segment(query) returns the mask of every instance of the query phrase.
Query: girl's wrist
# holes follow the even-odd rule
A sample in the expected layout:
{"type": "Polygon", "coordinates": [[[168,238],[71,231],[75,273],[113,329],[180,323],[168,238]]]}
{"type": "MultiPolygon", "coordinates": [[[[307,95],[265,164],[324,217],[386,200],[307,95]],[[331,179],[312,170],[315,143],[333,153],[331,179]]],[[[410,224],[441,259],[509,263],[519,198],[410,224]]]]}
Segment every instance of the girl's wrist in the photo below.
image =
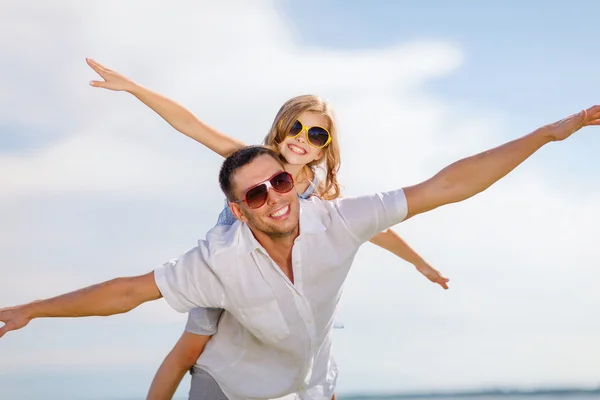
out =
{"type": "Polygon", "coordinates": [[[123,90],[133,95],[139,94],[143,89],[142,87],[133,81],[128,81],[123,90]]]}

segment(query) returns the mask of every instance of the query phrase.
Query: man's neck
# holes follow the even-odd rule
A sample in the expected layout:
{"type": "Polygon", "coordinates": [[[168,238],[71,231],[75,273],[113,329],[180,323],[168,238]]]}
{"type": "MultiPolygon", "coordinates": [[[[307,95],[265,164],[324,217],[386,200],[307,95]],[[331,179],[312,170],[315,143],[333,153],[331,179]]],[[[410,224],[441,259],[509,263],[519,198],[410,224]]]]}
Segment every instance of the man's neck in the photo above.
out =
{"type": "Polygon", "coordinates": [[[294,233],[279,237],[274,237],[261,232],[252,232],[259,243],[260,243],[271,258],[279,267],[292,283],[294,283],[294,278],[292,266],[292,250],[295,240],[299,234],[299,229],[296,228],[294,233]]]}

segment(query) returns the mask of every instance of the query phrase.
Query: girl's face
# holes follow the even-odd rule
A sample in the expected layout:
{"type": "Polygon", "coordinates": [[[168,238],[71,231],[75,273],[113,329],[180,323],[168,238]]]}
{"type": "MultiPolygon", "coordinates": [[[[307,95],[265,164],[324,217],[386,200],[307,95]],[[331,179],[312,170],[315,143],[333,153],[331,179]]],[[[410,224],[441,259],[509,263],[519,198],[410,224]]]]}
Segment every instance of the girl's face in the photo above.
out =
{"type": "MultiPolygon", "coordinates": [[[[323,156],[323,149],[316,148],[308,143],[306,129],[295,137],[286,137],[279,145],[279,151],[288,164],[297,165],[306,165],[313,161],[318,160],[323,156]]],[[[319,113],[307,111],[299,115],[297,119],[307,129],[314,126],[322,127],[327,129],[328,125],[328,119],[323,115],[319,113]]]]}

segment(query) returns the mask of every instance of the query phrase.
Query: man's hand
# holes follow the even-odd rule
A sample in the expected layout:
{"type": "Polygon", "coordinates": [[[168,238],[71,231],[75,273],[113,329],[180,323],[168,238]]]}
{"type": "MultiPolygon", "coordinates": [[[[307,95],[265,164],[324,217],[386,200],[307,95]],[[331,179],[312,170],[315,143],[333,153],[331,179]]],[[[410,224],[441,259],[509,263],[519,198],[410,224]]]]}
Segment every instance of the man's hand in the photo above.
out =
{"type": "Polygon", "coordinates": [[[35,301],[21,306],[0,309],[0,321],[5,325],[0,328],[0,338],[7,332],[25,327],[33,318],[67,317],[69,318],[95,316],[108,316],[127,312],[146,302],[156,300],[162,297],[154,278],[154,271],[140,276],[118,278],[48,299],[35,301]]]}
{"type": "Polygon", "coordinates": [[[542,128],[546,136],[550,137],[551,141],[561,141],[567,138],[580,129],[585,126],[600,125],[600,107],[598,104],[587,109],[556,122],[548,125],[542,128]]]}
{"type": "Polygon", "coordinates": [[[116,91],[128,91],[132,89],[137,85],[134,82],[117,72],[103,66],[92,59],[86,58],[86,62],[104,81],[91,81],[89,85],[116,91]]]}
{"type": "Polygon", "coordinates": [[[417,270],[433,283],[439,284],[442,288],[447,289],[449,288],[447,284],[449,281],[449,279],[445,277],[438,271],[426,263],[423,263],[415,266],[417,270]]]}
{"type": "Polygon", "coordinates": [[[26,306],[19,306],[15,307],[4,308],[0,309],[0,322],[5,323],[0,329],[0,338],[5,334],[10,331],[20,329],[26,326],[31,320],[26,311],[26,306]]]}
{"type": "Polygon", "coordinates": [[[552,124],[545,125],[526,135],[497,147],[463,159],[456,162],[443,169],[431,178],[416,185],[403,188],[408,204],[408,214],[406,219],[447,204],[463,201],[487,189],[497,181],[505,176],[542,147],[552,141],[562,141],[584,126],[600,125],[600,105],[596,105],[552,124]]]}

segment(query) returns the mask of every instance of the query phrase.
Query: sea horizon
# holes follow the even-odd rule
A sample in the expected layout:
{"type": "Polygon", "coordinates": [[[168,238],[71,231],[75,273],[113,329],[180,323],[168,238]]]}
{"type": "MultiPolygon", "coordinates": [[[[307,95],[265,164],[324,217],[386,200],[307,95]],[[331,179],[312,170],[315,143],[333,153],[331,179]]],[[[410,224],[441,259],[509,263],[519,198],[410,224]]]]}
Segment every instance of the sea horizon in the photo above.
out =
{"type": "MultiPolygon", "coordinates": [[[[437,391],[416,391],[406,392],[402,391],[394,392],[367,392],[341,393],[336,397],[340,400],[400,400],[423,399],[449,399],[458,400],[463,399],[478,400],[510,399],[515,400],[526,399],[549,400],[559,400],[580,399],[593,400],[600,399],[600,386],[593,388],[579,388],[575,387],[565,388],[548,388],[526,389],[515,388],[497,389],[459,390],[437,391]]],[[[140,400],[143,398],[135,397],[114,397],[109,400],[140,400]]],[[[177,396],[172,400],[187,400],[187,396],[177,396]]]]}
{"type": "Polygon", "coordinates": [[[382,400],[405,399],[434,399],[491,398],[507,398],[511,397],[522,398],[540,397],[547,398],[564,398],[583,397],[600,398],[600,386],[593,388],[567,387],[569,388],[536,388],[532,389],[512,388],[504,388],[465,390],[437,390],[405,391],[388,392],[384,393],[378,392],[364,392],[342,393],[337,397],[341,399],[352,400],[378,399],[382,400]]]}
{"type": "MultiPolygon", "coordinates": [[[[338,391],[337,396],[338,400],[409,400],[416,399],[481,400],[573,400],[577,399],[600,400],[600,384],[594,387],[581,387],[573,386],[528,388],[516,387],[440,390],[433,390],[360,391],[338,391]]],[[[102,386],[90,384],[85,380],[74,380],[67,390],[63,382],[54,381],[54,385],[44,385],[44,376],[36,376],[33,371],[25,380],[23,376],[15,382],[16,373],[6,373],[0,374],[0,400],[36,400],[40,399],[83,400],[143,400],[145,396],[145,390],[134,390],[143,387],[136,381],[122,382],[106,380],[107,385],[102,386]]],[[[187,400],[187,389],[189,382],[184,381],[173,400],[187,400]]],[[[96,382],[100,376],[96,375],[96,382]]]]}

